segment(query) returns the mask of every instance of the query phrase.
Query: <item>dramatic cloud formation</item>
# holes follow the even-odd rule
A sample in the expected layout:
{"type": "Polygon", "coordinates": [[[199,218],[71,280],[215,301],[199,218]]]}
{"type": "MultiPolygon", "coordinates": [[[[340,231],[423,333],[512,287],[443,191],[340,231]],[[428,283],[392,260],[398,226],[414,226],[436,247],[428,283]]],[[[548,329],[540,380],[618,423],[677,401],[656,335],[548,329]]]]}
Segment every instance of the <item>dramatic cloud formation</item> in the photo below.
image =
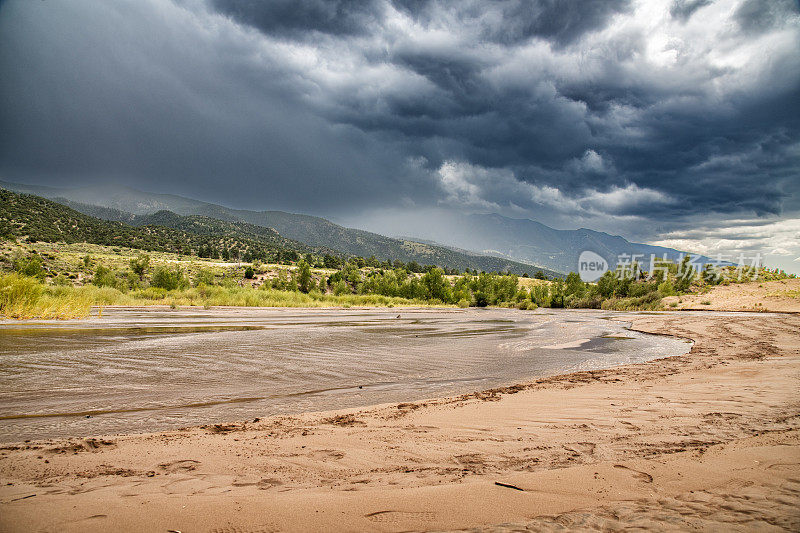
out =
{"type": "Polygon", "coordinates": [[[700,252],[762,248],[787,266],[800,254],[800,12],[795,0],[669,0],[512,0],[493,2],[466,0],[274,0],[122,0],[110,3],[81,0],[5,1],[0,8],[0,178],[52,184],[113,179],[145,189],[174,192],[243,207],[300,210],[399,233],[402,229],[380,224],[380,212],[478,211],[533,218],[558,227],[589,227],[700,252]]]}

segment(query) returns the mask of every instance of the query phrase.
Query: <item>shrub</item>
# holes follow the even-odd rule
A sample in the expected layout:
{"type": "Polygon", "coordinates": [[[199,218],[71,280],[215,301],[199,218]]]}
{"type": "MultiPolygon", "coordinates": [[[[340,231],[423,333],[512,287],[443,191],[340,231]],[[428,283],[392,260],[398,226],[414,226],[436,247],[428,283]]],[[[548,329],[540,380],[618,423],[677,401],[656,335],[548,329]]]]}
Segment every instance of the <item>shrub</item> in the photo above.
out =
{"type": "Polygon", "coordinates": [[[138,289],[140,286],[140,281],[141,281],[140,277],[131,271],[126,271],[124,274],[125,281],[125,285],[130,289],[138,289]]]}
{"type": "Polygon", "coordinates": [[[603,298],[596,294],[592,295],[588,295],[581,297],[577,297],[573,295],[568,296],[565,301],[565,307],[579,309],[600,309],[603,302],[603,298]]]}
{"type": "Polygon", "coordinates": [[[486,294],[482,292],[475,292],[474,297],[475,307],[487,307],[489,303],[488,298],[486,294]]]}
{"type": "Polygon", "coordinates": [[[676,294],[675,288],[672,282],[668,279],[658,285],[658,291],[662,297],[672,296],[676,294]]]}
{"type": "Polygon", "coordinates": [[[348,285],[344,280],[338,280],[333,286],[333,291],[334,295],[339,296],[351,293],[350,287],[348,285]]]}
{"type": "Polygon", "coordinates": [[[72,284],[69,278],[62,273],[53,278],[53,284],[57,286],[71,286],[72,284]]]}
{"type": "Polygon", "coordinates": [[[586,290],[586,286],[578,274],[574,272],[570,272],[565,281],[565,291],[567,296],[573,295],[579,297],[583,296],[586,290]]]}
{"type": "Polygon", "coordinates": [[[304,259],[298,263],[297,285],[299,290],[304,293],[308,293],[311,288],[311,272],[309,263],[304,259]]]}
{"type": "Polygon", "coordinates": [[[117,280],[113,271],[103,265],[99,265],[96,270],[91,283],[98,287],[117,287],[117,280]]]}
{"type": "Polygon", "coordinates": [[[15,270],[20,274],[24,276],[43,278],[45,274],[42,264],[41,258],[37,255],[33,255],[23,259],[19,259],[14,262],[15,270]]]}
{"type": "Polygon", "coordinates": [[[156,268],[152,275],[151,286],[168,290],[174,290],[188,286],[188,283],[180,269],[176,267],[172,269],[162,266],[156,268]]]}
{"type": "Polygon", "coordinates": [[[641,297],[646,295],[657,291],[658,287],[657,283],[653,282],[634,282],[629,285],[628,292],[627,296],[634,297],[641,297]]]}
{"type": "Polygon", "coordinates": [[[152,286],[145,289],[134,292],[134,297],[149,300],[161,300],[167,297],[167,291],[163,288],[155,287],[152,286]]]}
{"type": "Polygon", "coordinates": [[[149,266],[150,262],[150,256],[141,252],[136,259],[131,259],[129,263],[132,272],[142,280],[149,266]]]}
{"type": "Polygon", "coordinates": [[[207,269],[200,269],[197,273],[195,277],[195,286],[198,286],[202,284],[207,285],[214,285],[215,277],[213,272],[207,269]]]}
{"type": "Polygon", "coordinates": [[[255,274],[254,269],[251,267],[253,266],[249,266],[245,269],[244,274],[244,278],[247,279],[253,279],[255,274]]]}
{"type": "Polygon", "coordinates": [[[655,310],[661,308],[661,298],[658,292],[652,292],[643,296],[637,297],[615,298],[611,298],[603,302],[601,308],[605,310],[655,310]]]}
{"type": "Polygon", "coordinates": [[[546,284],[540,284],[533,287],[531,291],[531,301],[535,303],[539,307],[550,307],[550,301],[551,303],[549,288],[546,284]]]}

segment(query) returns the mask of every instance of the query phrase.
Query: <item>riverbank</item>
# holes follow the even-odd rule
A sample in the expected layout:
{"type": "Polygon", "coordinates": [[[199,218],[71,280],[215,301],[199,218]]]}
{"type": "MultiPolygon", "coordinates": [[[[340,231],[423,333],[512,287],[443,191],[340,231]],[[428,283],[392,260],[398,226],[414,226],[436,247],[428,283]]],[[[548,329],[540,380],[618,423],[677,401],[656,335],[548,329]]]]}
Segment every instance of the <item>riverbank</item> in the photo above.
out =
{"type": "Polygon", "coordinates": [[[461,529],[504,524],[532,524],[543,530],[567,526],[798,530],[800,499],[800,317],[794,315],[715,315],[667,313],[631,316],[634,330],[692,338],[696,344],[689,355],[608,370],[579,373],[453,398],[334,412],[274,417],[246,423],[210,426],[156,434],[31,443],[0,448],[0,529],[7,531],[136,531],[145,530],[214,531],[461,529]]]}

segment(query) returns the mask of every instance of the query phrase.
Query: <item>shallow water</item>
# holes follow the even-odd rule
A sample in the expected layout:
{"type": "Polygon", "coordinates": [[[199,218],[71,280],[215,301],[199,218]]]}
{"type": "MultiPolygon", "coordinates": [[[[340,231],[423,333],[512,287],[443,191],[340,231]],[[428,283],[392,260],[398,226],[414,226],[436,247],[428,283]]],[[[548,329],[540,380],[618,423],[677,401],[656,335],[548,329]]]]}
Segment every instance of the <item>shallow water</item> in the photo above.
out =
{"type": "Polygon", "coordinates": [[[78,321],[0,321],[0,441],[154,431],[200,424],[235,421],[281,413],[344,408],[385,402],[406,401],[472,391],[571,371],[604,368],[686,353],[690,347],[685,341],[628,331],[621,323],[607,319],[620,313],[593,311],[560,311],[388,309],[383,310],[253,309],[170,310],[165,309],[106,309],[101,316],[78,321]]]}

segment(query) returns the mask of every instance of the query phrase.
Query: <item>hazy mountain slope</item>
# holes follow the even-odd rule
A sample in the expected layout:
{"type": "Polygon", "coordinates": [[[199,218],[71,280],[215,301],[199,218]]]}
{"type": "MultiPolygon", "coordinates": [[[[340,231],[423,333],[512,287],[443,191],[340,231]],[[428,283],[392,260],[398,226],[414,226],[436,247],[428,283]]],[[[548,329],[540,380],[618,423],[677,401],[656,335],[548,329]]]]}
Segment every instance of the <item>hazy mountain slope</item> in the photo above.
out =
{"type": "MultiPolygon", "coordinates": [[[[521,261],[535,263],[558,271],[576,271],[579,254],[587,250],[600,254],[612,265],[616,264],[621,254],[642,254],[640,262],[649,264],[651,253],[661,257],[665,255],[670,259],[676,259],[681,252],[672,249],[630,242],[622,237],[583,228],[575,230],[558,230],[529,219],[514,219],[495,214],[477,214],[473,215],[454,215],[436,218],[436,223],[419,222],[415,224],[410,221],[406,231],[413,232],[414,237],[431,240],[440,244],[469,249],[500,255],[521,261]]],[[[699,257],[700,262],[711,262],[709,258],[699,257]]]]}
{"type": "MultiPolygon", "coordinates": [[[[226,228],[236,227],[237,231],[258,234],[259,229],[273,228],[281,235],[289,236],[320,250],[331,250],[330,242],[336,244],[336,249],[347,255],[366,257],[374,256],[381,260],[399,260],[407,263],[413,261],[423,265],[432,264],[462,271],[467,268],[488,271],[509,271],[513,273],[533,275],[539,269],[513,260],[492,256],[476,255],[442,246],[433,245],[407,240],[390,238],[365,231],[342,227],[318,217],[274,211],[257,212],[242,210],[235,210],[213,206],[209,209],[200,209],[205,213],[213,213],[248,222],[227,222],[208,216],[194,215],[182,217],[182,225],[176,226],[174,222],[163,219],[163,212],[135,218],[134,224],[147,223],[156,223],[190,230],[186,223],[204,220],[206,225],[213,221],[213,231],[225,233],[226,228]]],[[[552,276],[560,273],[544,269],[546,274],[552,276]]]]}
{"type": "MultiPolygon", "coordinates": [[[[462,250],[455,250],[446,246],[423,243],[407,239],[392,238],[366,231],[341,226],[319,217],[275,211],[265,211],[261,212],[231,209],[210,204],[196,208],[196,212],[216,218],[226,217],[240,220],[256,225],[274,228],[282,235],[315,247],[327,246],[351,255],[365,257],[373,256],[382,260],[388,259],[444,266],[462,271],[467,268],[489,271],[508,271],[519,274],[528,273],[533,274],[540,268],[509,258],[498,257],[493,255],[481,255],[462,250]]],[[[561,272],[544,268],[545,273],[551,276],[561,272]]]]}
{"type": "MultiPolygon", "coordinates": [[[[343,227],[322,218],[278,211],[265,211],[261,212],[235,209],[172,195],[146,193],[132,189],[114,186],[68,189],[30,186],[11,183],[0,182],[0,186],[13,190],[23,190],[44,195],[78,210],[98,217],[138,224],[139,217],[130,217],[131,213],[135,215],[149,215],[165,209],[184,216],[198,215],[228,222],[242,222],[257,226],[274,229],[283,237],[304,243],[312,248],[337,250],[346,255],[368,257],[373,255],[377,258],[438,265],[461,270],[468,268],[489,271],[508,271],[519,274],[528,273],[532,275],[540,268],[508,258],[467,253],[446,247],[387,237],[366,231],[343,227]]],[[[546,274],[556,276],[559,272],[543,268],[546,274]]]]}
{"type": "Polygon", "coordinates": [[[132,224],[137,217],[135,214],[117,209],[87,204],[71,201],[61,197],[56,197],[48,198],[60,204],[64,205],[84,214],[97,218],[110,221],[122,222],[128,224],[132,224]]]}
{"type": "Polygon", "coordinates": [[[99,206],[138,215],[154,213],[161,210],[167,210],[182,214],[198,214],[190,211],[206,204],[202,202],[174,195],[162,194],[153,194],[126,187],[114,185],[98,185],[89,187],[67,188],[39,186],[0,181],[0,187],[16,192],[31,194],[57,201],[62,199],[86,205],[99,206]]]}

